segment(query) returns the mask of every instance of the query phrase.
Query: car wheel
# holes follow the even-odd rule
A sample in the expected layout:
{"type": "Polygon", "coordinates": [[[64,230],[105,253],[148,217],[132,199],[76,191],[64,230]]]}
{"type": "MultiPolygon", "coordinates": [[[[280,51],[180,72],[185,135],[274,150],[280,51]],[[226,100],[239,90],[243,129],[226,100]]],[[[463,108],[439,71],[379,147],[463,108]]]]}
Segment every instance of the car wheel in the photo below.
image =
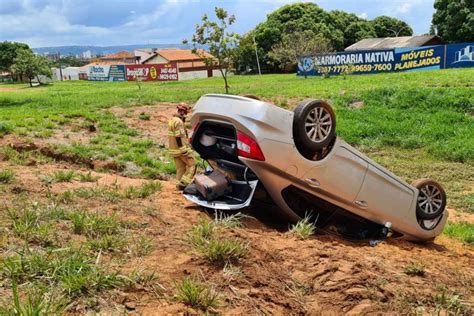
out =
{"type": "Polygon", "coordinates": [[[314,155],[316,151],[320,150],[331,143],[335,137],[336,123],[336,118],[333,108],[327,103],[320,100],[306,100],[298,104],[298,105],[294,111],[293,130],[293,135],[295,143],[299,151],[304,155],[307,153],[314,155]]]}
{"type": "Polygon", "coordinates": [[[417,199],[417,203],[416,212],[419,219],[426,220],[432,220],[436,218],[442,214],[446,206],[446,194],[444,190],[440,184],[433,180],[427,179],[420,179],[411,184],[418,189],[419,193],[417,199]]]}

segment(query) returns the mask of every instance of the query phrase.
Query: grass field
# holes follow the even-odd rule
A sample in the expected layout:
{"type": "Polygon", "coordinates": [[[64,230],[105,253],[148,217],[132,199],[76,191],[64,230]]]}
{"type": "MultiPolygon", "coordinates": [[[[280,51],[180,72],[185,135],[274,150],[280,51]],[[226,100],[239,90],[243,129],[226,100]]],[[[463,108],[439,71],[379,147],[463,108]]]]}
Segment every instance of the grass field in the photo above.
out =
{"type": "Polygon", "coordinates": [[[472,295],[471,257],[465,254],[472,250],[474,235],[474,110],[474,69],[328,78],[298,78],[293,75],[237,76],[230,77],[231,93],[257,95],[282,107],[291,109],[303,98],[322,98],[333,104],[337,113],[337,134],[408,182],[428,176],[437,180],[446,188],[449,208],[462,218],[449,222],[439,243],[432,246],[388,242],[375,249],[313,235],[314,226],[303,221],[282,233],[244,214],[216,214],[214,220],[201,210],[183,205],[181,196],[169,181],[155,181],[174,173],[175,167],[157,140],[145,133],[155,125],[166,126],[166,120],[153,122],[153,110],[171,108],[158,106],[160,102],[194,102],[204,93],[222,93],[223,87],[221,78],[168,83],[142,83],[140,88],[135,82],[58,82],[45,86],[30,88],[23,84],[0,85],[0,190],[4,200],[0,207],[0,314],[48,314],[102,312],[106,314],[132,311],[153,313],[166,307],[167,314],[227,311],[237,314],[256,313],[279,314],[312,311],[306,300],[321,300],[325,307],[371,301],[373,312],[388,311],[410,313],[451,311],[455,314],[471,314],[471,305],[465,303],[472,295]],[[41,150],[21,151],[6,145],[11,139],[27,141],[53,149],[60,158],[41,150]],[[370,254],[368,260],[360,260],[361,250],[370,254]],[[131,118],[148,129],[129,124],[131,118]],[[333,288],[335,283],[354,287],[350,288],[333,288]],[[101,162],[100,167],[88,165],[90,161],[101,162]],[[249,220],[253,229],[247,230],[244,223],[249,220]],[[190,312],[181,306],[195,308],[190,312]]]}
{"type": "MultiPolygon", "coordinates": [[[[396,172],[408,181],[421,177],[434,177],[446,185],[450,198],[450,205],[474,213],[474,197],[472,180],[474,176],[474,88],[472,81],[474,70],[468,69],[396,74],[385,74],[365,76],[337,77],[328,79],[316,78],[305,79],[290,75],[238,76],[231,77],[231,94],[254,94],[283,107],[291,107],[304,98],[319,98],[327,100],[336,107],[338,118],[337,133],[346,140],[396,172]],[[361,101],[365,105],[360,109],[354,109],[349,105],[361,101]]],[[[174,171],[174,166],[162,164],[157,158],[166,154],[153,144],[153,140],[140,138],[136,130],[131,129],[106,109],[117,106],[129,107],[160,102],[194,102],[204,93],[221,93],[223,89],[220,77],[182,82],[142,83],[140,89],[135,82],[88,82],[84,81],[56,82],[46,87],[28,88],[24,85],[7,85],[19,88],[14,91],[0,92],[0,133],[12,132],[20,135],[46,139],[53,135],[54,131],[75,121],[74,129],[86,128],[91,124],[98,125],[99,134],[88,143],[74,142],[67,145],[56,145],[59,150],[87,159],[113,159],[122,166],[129,160],[143,168],[142,175],[151,178],[174,171]]]]}

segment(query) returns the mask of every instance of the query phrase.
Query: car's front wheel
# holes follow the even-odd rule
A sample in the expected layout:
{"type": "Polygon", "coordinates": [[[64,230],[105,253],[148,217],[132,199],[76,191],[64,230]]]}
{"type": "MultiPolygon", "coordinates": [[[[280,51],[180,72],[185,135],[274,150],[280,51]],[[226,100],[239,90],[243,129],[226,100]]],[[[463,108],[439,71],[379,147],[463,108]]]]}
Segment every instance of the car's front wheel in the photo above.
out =
{"type": "Polygon", "coordinates": [[[306,156],[311,155],[329,145],[333,140],[335,136],[336,124],[336,118],[333,108],[327,103],[320,100],[306,100],[298,104],[294,111],[293,130],[293,135],[296,146],[301,153],[306,156]]]}
{"type": "Polygon", "coordinates": [[[442,214],[446,206],[446,194],[444,190],[440,184],[433,180],[429,179],[419,179],[411,184],[418,189],[419,193],[417,199],[417,205],[416,209],[417,215],[419,219],[427,220],[431,220],[436,218],[442,214]]]}

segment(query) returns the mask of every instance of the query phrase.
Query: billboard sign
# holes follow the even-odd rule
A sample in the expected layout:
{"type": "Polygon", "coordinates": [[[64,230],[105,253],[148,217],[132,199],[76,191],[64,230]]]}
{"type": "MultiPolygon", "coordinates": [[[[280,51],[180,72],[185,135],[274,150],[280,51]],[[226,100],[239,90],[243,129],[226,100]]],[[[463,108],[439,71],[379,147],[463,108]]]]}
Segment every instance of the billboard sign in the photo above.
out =
{"type": "Polygon", "coordinates": [[[126,70],[125,69],[125,65],[112,65],[110,66],[109,75],[109,81],[125,81],[126,79],[125,74],[126,70]]]}
{"type": "Polygon", "coordinates": [[[126,65],[126,77],[128,81],[136,80],[137,77],[144,81],[178,81],[178,68],[176,63],[171,63],[169,64],[154,64],[132,65],[126,65]]]}
{"type": "Polygon", "coordinates": [[[464,43],[462,44],[458,44],[446,45],[446,64],[445,68],[453,68],[470,67],[474,67],[474,43],[464,43]]]}
{"type": "Polygon", "coordinates": [[[412,48],[400,48],[381,50],[353,51],[354,52],[341,52],[302,57],[298,64],[298,75],[322,75],[324,74],[335,75],[348,72],[356,74],[376,73],[385,72],[399,72],[424,70],[459,67],[474,67],[474,43],[466,44],[459,44],[428,46],[412,48]]]}
{"type": "Polygon", "coordinates": [[[89,66],[88,73],[88,80],[97,81],[108,81],[109,77],[110,65],[91,65],[93,66],[89,66]]]}

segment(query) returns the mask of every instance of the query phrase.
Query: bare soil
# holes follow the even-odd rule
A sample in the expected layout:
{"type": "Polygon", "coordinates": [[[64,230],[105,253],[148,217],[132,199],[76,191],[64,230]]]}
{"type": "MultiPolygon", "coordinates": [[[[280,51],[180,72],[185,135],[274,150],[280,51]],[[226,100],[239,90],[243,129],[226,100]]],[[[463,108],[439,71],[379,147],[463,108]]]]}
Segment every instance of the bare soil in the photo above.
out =
{"type": "MultiPolygon", "coordinates": [[[[288,224],[274,219],[276,210],[269,207],[250,207],[245,213],[255,217],[245,220],[242,228],[229,229],[225,234],[249,242],[250,252],[239,264],[243,275],[232,279],[224,277],[223,268],[209,263],[194,253],[185,238],[192,227],[202,219],[212,219],[212,215],[185,200],[171,181],[162,181],[162,190],[145,199],[125,200],[109,203],[96,199],[82,199],[74,202],[84,208],[106,213],[117,212],[121,218],[139,223],[142,231],[152,238],[152,252],[142,258],[125,258],[118,268],[124,272],[130,272],[138,266],[157,273],[164,292],[159,295],[146,289],[116,291],[103,301],[101,308],[103,312],[131,311],[143,314],[169,314],[198,313],[200,312],[174,300],[176,284],[185,276],[198,275],[221,294],[221,303],[216,312],[228,314],[311,314],[321,313],[348,314],[374,313],[391,311],[403,313],[410,304],[435,306],[440,293],[456,293],[461,295],[463,304],[474,306],[474,249],[442,235],[431,244],[417,244],[399,240],[390,240],[372,248],[366,243],[353,243],[333,236],[315,235],[306,240],[299,240],[287,233],[288,224]],[[425,266],[424,277],[405,274],[406,266],[418,262],[425,266]],[[152,217],[145,213],[147,208],[155,208],[158,215],[152,217]]],[[[122,189],[141,184],[145,179],[133,179],[110,173],[95,172],[92,165],[80,165],[69,159],[52,155],[55,161],[43,164],[19,166],[0,159],[0,169],[13,169],[17,178],[1,195],[7,205],[16,198],[18,192],[27,192],[30,198],[44,199],[48,191],[59,193],[83,187],[116,185],[122,189]],[[97,183],[84,183],[77,181],[53,184],[49,188],[41,180],[41,176],[57,170],[75,170],[79,172],[90,172],[100,178],[97,183]]],[[[159,143],[166,144],[166,121],[175,111],[174,104],[157,105],[132,108],[116,108],[111,111],[120,117],[131,127],[139,130],[144,137],[152,138],[159,143]],[[151,117],[150,121],[138,119],[139,113],[147,113],[151,117]]],[[[459,213],[450,209],[450,220],[474,221],[472,214],[459,213]]],[[[9,136],[0,140],[0,145],[11,144],[18,147],[24,141],[17,137],[9,136]]]]}

